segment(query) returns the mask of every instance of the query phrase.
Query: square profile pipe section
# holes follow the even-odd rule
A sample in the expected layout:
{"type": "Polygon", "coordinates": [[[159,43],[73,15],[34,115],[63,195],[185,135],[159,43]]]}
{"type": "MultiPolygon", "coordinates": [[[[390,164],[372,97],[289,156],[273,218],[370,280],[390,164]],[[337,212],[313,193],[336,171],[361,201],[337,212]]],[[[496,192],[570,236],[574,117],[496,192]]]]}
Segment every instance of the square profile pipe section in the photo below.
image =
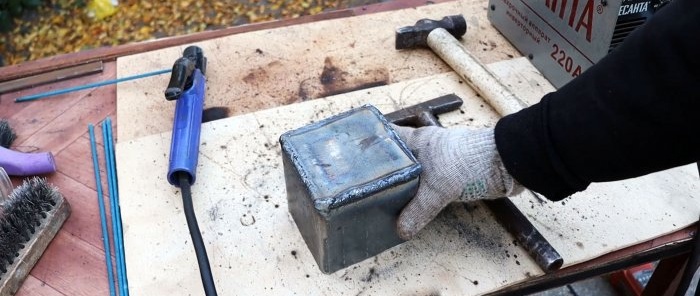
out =
{"type": "Polygon", "coordinates": [[[405,144],[398,136],[381,113],[374,106],[366,105],[286,133],[280,137],[289,210],[300,232],[321,270],[328,274],[366,259],[403,242],[396,231],[396,221],[402,209],[411,199],[418,189],[420,166],[405,144]]]}

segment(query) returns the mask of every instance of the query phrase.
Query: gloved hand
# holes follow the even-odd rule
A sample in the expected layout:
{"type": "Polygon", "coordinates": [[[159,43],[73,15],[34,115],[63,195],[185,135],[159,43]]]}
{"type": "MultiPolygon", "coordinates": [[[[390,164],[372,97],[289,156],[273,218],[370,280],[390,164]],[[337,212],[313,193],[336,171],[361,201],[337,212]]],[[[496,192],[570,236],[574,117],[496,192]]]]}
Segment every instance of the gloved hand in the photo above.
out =
{"type": "Polygon", "coordinates": [[[416,157],[423,169],[421,174],[418,192],[412,200],[402,211],[398,220],[398,233],[404,239],[409,240],[438,215],[440,211],[451,202],[456,201],[468,202],[483,199],[492,199],[519,194],[524,188],[506,170],[496,148],[493,128],[478,129],[429,127],[413,128],[392,125],[399,135],[416,157]]]}

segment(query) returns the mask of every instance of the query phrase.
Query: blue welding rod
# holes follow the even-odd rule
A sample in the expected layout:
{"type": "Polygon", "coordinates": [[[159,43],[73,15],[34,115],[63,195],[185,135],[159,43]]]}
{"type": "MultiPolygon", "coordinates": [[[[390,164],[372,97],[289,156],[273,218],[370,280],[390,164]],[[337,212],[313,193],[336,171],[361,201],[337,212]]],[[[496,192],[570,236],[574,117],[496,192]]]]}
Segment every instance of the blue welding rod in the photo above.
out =
{"type": "Polygon", "coordinates": [[[115,79],[103,81],[72,87],[37,94],[16,98],[14,102],[24,102],[36,100],[51,96],[63,94],[76,91],[108,85],[147,77],[169,73],[173,70],[170,69],[165,69],[147,73],[115,79]]]}
{"type": "Polygon", "coordinates": [[[115,296],[114,280],[110,250],[109,241],[109,236],[107,226],[105,208],[99,168],[95,137],[94,128],[93,124],[89,124],[88,127],[90,138],[91,149],[96,183],[97,194],[103,239],[103,244],[105,252],[105,258],[108,277],[110,295],[115,296]]]}
{"type": "Polygon", "coordinates": [[[123,251],[123,245],[120,240],[118,229],[118,223],[116,211],[117,211],[116,200],[116,185],[114,181],[112,166],[113,166],[110,147],[110,141],[108,128],[108,124],[112,123],[107,119],[103,121],[102,126],[103,144],[106,169],[106,173],[108,184],[111,217],[113,241],[114,243],[114,247],[117,278],[117,284],[119,295],[124,295],[124,287],[123,283],[124,279],[123,267],[122,266],[121,255],[123,251]]]}
{"type": "Polygon", "coordinates": [[[116,217],[116,226],[113,226],[118,235],[120,247],[120,252],[116,255],[118,255],[117,259],[121,261],[121,283],[123,294],[119,294],[122,296],[129,296],[128,283],[128,277],[126,272],[126,268],[124,244],[122,224],[120,205],[119,199],[118,182],[116,170],[116,163],[114,145],[114,141],[111,118],[107,117],[106,122],[107,128],[109,155],[111,160],[111,164],[110,168],[111,172],[111,177],[114,189],[113,202],[115,208],[114,210],[116,217]]]}

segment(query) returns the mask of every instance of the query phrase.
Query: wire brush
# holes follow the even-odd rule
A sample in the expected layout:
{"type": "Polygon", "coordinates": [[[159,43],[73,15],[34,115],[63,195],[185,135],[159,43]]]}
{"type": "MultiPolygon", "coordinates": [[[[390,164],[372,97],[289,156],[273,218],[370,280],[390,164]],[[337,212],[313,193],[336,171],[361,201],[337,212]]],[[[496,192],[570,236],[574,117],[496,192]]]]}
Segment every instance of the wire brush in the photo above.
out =
{"type": "Polygon", "coordinates": [[[4,147],[5,148],[9,148],[14,140],[16,139],[16,135],[14,131],[10,126],[7,120],[3,119],[0,119],[0,146],[4,147]]]}
{"type": "Polygon", "coordinates": [[[0,295],[11,295],[16,292],[32,268],[62,225],[70,213],[70,207],[68,203],[55,187],[48,184],[45,178],[34,177],[25,180],[22,185],[14,189],[7,199],[0,203],[0,295]]]}

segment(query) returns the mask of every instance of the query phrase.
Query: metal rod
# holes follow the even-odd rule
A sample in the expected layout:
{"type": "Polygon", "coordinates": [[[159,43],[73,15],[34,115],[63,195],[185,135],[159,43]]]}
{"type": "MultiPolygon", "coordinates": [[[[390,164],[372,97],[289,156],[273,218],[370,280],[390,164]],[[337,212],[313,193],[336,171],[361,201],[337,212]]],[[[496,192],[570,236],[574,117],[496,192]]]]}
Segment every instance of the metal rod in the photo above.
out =
{"type": "Polygon", "coordinates": [[[48,83],[50,83],[82,76],[97,73],[103,71],[103,61],[97,61],[89,63],[38,74],[33,76],[15,79],[15,80],[0,82],[0,94],[48,83]]]}
{"type": "Polygon", "coordinates": [[[125,295],[124,290],[124,273],[123,262],[121,259],[121,254],[123,254],[123,244],[119,236],[118,228],[120,227],[117,217],[116,191],[116,183],[114,178],[113,165],[113,160],[111,156],[113,152],[110,148],[110,144],[111,140],[109,132],[109,128],[112,122],[107,119],[102,122],[102,127],[104,154],[108,184],[110,207],[112,226],[112,233],[115,251],[117,279],[117,286],[119,291],[119,295],[125,295]]]}
{"type": "Polygon", "coordinates": [[[108,85],[147,77],[152,76],[159,75],[171,72],[171,69],[165,69],[161,70],[140,74],[132,76],[98,82],[57,90],[36,94],[22,97],[15,99],[15,102],[24,102],[36,100],[48,97],[67,93],[76,91],[108,85]]]}
{"type": "MultiPolygon", "coordinates": [[[[485,204],[494,215],[501,225],[505,227],[543,270],[548,273],[559,269],[563,264],[563,258],[530,222],[524,214],[507,198],[492,200],[484,200],[485,204]]],[[[435,114],[451,111],[461,107],[462,101],[457,95],[447,95],[399,110],[385,115],[388,120],[395,124],[404,124],[413,125],[417,127],[424,126],[442,126],[435,114]]]]}
{"type": "Polygon", "coordinates": [[[105,143],[109,149],[109,156],[111,160],[110,170],[114,190],[113,195],[114,204],[113,209],[113,213],[116,217],[116,226],[113,226],[119,239],[120,252],[117,253],[117,258],[121,263],[121,277],[122,281],[120,282],[123,294],[119,295],[129,296],[128,283],[128,278],[126,268],[124,244],[122,224],[120,205],[119,197],[118,182],[116,170],[116,162],[114,146],[114,141],[111,118],[107,117],[106,119],[106,123],[108,139],[105,143]]]}
{"type": "Polygon", "coordinates": [[[94,129],[93,125],[89,123],[88,127],[90,138],[91,149],[96,185],[97,194],[101,223],[103,241],[103,245],[105,252],[105,259],[108,277],[110,295],[115,296],[114,279],[111,257],[109,242],[109,233],[108,233],[106,217],[104,201],[98,161],[94,129]]]}
{"type": "Polygon", "coordinates": [[[541,234],[515,205],[507,198],[502,198],[491,200],[482,200],[492,212],[500,224],[506,228],[516,239],[521,246],[525,249],[540,267],[547,273],[560,269],[563,264],[563,258],[541,234]]]}

